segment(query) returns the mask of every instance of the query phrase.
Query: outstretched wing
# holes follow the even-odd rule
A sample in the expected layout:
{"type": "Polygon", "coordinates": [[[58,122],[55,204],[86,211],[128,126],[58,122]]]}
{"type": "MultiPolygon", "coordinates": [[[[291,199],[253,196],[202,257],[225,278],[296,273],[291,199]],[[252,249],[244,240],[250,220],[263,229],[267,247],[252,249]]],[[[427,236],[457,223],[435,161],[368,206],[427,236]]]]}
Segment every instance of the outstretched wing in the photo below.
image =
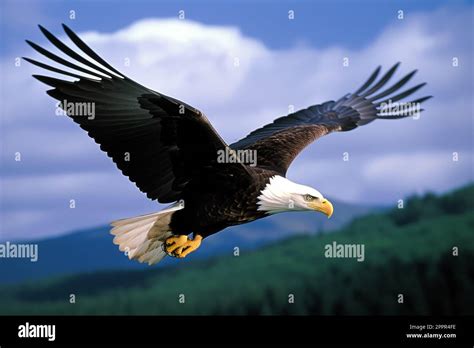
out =
{"type": "Polygon", "coordinates": [[[420,104],[432,96],[420,98],[409,102],[399,103],[397,102],[413,94],[427,83],[422,83],[401,92],[400,89],[412,78],[416,71],[411,72],[389,88],[381,91],[394,74],[400,63],[396,63],[379,81],[375,82],[381,70],[380,66],[376,69],[365,83],[356,92],[348,94],[336,101],[330,101],[304,109],[277,119],[261,128],[256,130],[230,146],[233,150],[253,150],[257,151],[258,165],[272,169],[284,175],[294,158],[308,145],[318,138],[333,131],[347,131],[369,123],[377,119],[397,119],[415,115],[422,111],[420,104]]]}
{"type": "Polygon", "coordinates": [[[214,165],[217,157],[217,151],[227,146],[202,113],[194,108],[180,101],[149,89],[133,81],[112,67],[87,46],[71,29],[63,25],[64,30],[73,43],[82,51],[81,55],[66,45],[41,26],[40,29],[49,41],[72,60],[66,60],[27,40],[34,49],[46,57],[61,65],[61,69],[27,58],[23,58],[33,64],[50,71],[75,78],[73,82],[40,75],[32,75],[38,80],[52,87],[47,93],[59,101],[60,105],[75,122],[88,133],[113,160],[119,169],[149,197],[163,203],[177,200],[185,186],[202,168],[214,165]],[[91,109],[95,114],[83,112],[91,109]],[[66,72],[65,67],[73,70],[66,72]],[[82,66],[76,64],[73,60],[79,62],[82,66]]]}

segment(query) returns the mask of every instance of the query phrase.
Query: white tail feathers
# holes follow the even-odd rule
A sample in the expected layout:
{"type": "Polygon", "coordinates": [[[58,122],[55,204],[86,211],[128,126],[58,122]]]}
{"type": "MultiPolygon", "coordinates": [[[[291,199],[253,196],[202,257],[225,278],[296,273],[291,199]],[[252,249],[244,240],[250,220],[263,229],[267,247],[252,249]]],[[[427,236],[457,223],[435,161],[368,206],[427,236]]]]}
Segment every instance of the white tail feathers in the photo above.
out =
{"type": "Polygon", "coordinates": [[[169,226],[171,220],[172,214],[176,211],[184,208],[184,204],[180,201],[159,212],[136,217],[118,220],[111,223],[114,227],[110,232],[115,236],[113,241],[115,245],[119,245],[119,250],[127,253],[129,259],[135,259],[142,263],[146,262],[150,265],[157,263],[166,256],[162,246],[166,239],[173,235],[169,226]]]}

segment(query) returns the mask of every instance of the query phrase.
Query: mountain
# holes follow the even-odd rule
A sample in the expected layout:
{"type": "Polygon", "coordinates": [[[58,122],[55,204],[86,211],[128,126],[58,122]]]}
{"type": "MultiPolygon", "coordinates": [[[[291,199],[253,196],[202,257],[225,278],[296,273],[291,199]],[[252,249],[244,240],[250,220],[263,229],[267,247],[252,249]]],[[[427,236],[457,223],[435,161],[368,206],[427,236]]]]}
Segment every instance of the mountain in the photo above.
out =
{"type": "Polygon", "coordinates": [[[474,240],[472,232],[474,225],[474,185],[440,196],[428,195],[408,199],[404,208],[357,218],[335,233],[294,236],[256,250],[243,252],[240,256],[218,256],[204,260],[197,260],[189,264],[180,263],[166,268],[150,268],[146,270],[106,271],[58,277],[20,284],[0,287],[0,314],[43,315],[47,314],[136,315],[342,315],[474,315],[474,240]],[[363,258],[327,253],[327,247],[335,244],[342,245],[355,245],[364,246],[363,258]],[[76,297],[73,304],[68,301],[72,293],[76,297]]]}
{"type": "MultiPolygon", "coordinates": [[[[109,235],[110,226],[101,226],[39,241],[21,241],[17,243],[38,243],[38,261],[32,262],[27,259],[0,259],[0,283],[11,283],[40,278],[55,275],[118,269],[146,269],[150,267],[128,259],[112,242],[113,236],[109,235]]],[[[200,249],[183,260],[167,258],[155,267],[164,267],[178,263],[189,262],[196,259],[201,259],[220,254],[229,255],[234,252],[234,248],[238,247],[240,251],[253,249],[296,234],[323,232],[337,229],[357,216],[363,215],[381,208],[354,205],[335,201],[335,212],[332,218],[328,220],[322,214],[310,213],[289,213],[276,215],[244,225],[232,227],[207,239],[200,249]]]]}

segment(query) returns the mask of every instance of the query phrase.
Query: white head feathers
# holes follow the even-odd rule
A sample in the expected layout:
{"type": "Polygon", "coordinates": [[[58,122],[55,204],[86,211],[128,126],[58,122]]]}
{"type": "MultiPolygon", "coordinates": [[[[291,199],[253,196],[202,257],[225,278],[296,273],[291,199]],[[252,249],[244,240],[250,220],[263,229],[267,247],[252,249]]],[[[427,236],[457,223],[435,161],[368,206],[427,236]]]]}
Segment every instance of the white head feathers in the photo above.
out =
{"type": "Polygon", "coordinates": [[[318,198],[323,199],[322,193],[308,186],[297,184],[281,176],[278,175],[271,178],[265,189],[261,191],[261,194],[258,198],[258,211],[266,211],[271,214],[288,211],[300,211],[309,210],[304,198],[305,195],[310,195],[318,198]]]}

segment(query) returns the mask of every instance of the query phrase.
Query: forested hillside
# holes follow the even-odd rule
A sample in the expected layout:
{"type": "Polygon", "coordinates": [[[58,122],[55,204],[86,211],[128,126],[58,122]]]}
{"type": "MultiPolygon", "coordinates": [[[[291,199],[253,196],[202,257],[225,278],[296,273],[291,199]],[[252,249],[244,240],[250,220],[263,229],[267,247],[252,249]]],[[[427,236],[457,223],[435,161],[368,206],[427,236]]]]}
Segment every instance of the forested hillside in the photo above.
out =
{"type": "Polygon", "coordinates": [[[318,315],[347,314],[474,314],[474,216],[474,184],[443,196],[428,195],[408,199],[404,208],[358,218],[339,231],[329,234],[293,238],[259,250],[243,253],[238,256],[221,257],[168,268],[143,271],[100,272],[52,279],[34,283],[4,287],[0,289],[0,313],[45,314],[154,314],[160,315],[187,314],[309,314],[318,315]],[[363,262],[348,258],[325,258],[325,244],[338,243],[364,244],[365,257],[363,262]],[[75,304],[70,304],[70,294],[75,294],[75,304]],[[403,295],[403,303],[399,303],[399,294],[403,295]]]}

